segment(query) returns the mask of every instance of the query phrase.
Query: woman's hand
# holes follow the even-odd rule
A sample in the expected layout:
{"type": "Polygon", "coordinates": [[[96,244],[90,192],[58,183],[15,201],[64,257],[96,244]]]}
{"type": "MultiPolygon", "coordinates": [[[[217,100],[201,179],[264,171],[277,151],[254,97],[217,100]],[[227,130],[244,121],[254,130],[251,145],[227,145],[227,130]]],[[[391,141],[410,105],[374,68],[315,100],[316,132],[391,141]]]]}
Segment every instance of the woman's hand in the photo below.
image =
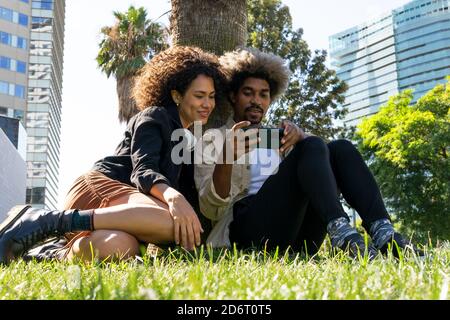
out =
{"type": "Polygon", "coordinates": [[[193,250],[195,246],[199,246],[201,243],[201,235],[204,231],[196,213],[184,196],[175,189],[165,184],[157,184],[152,187],[151,194],[164,202],[168,205],[168,210],[174,221],[174,240],[176,244],[181,244],[181,246],[188,250],[193,250]]]}
{"type": "Polygon", "coordinates": [[[281,125],[284,130],[284,135],[281,141],[281,145],[280,152],[283,153],[298,142],[306,138],[307,136],[304,131],[295,124],[293,122],[286,120],[284,120],[281,125]]]}
{"type": "Polygon", "coordinates": [[[188,250],[193,250],[195,246],[199,246],[201,243],[201,234],[203,231],[201,224],[194,210],[182,194],[172,188],[173,191],[171,195],[167,197],[167,202],[170,214],[172,215],[174,222],[174,239],[176,244],[181,244],[181,246],[188,250]]]}

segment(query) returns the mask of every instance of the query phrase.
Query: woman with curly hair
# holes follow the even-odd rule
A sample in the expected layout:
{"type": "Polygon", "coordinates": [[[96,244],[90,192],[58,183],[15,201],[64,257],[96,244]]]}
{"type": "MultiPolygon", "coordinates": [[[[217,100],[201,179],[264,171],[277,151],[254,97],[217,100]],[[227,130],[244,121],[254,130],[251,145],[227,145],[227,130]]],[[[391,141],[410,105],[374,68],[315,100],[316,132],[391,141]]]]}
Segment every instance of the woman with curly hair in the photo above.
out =
{"type": "Polygon", "coordinates": [[[96,162],[92,170],[78,178],[70,189],[66,198],[65,211],[47,211],[24,206],[14,208],[0,227],[0,263],[7,263],[13,259],[21,256],[34,245],[52,236],[61,237],[65,235],[70,240],[62,249],[48,250],[43,256],[60,259],[71,259],[75,257],[91,261],[93,249],[97,259],[118,258],[122,259],[139,254],[139,242],[158,244],[176,243],[189,250],[200,244],[203,230],[194,210],[178,189],[181,166],[172,162],[171,153],[176,143],[170,138],[176,129],[188,129],[196,120],[205,124],[214,107],[217,92],[223,85],[224,78],[217,57],[194,47],[175,46],[156,55],[143,69],[137,79],[132,93],[140,110],[129,122],[123,138],[113,155],[96,162]]]}

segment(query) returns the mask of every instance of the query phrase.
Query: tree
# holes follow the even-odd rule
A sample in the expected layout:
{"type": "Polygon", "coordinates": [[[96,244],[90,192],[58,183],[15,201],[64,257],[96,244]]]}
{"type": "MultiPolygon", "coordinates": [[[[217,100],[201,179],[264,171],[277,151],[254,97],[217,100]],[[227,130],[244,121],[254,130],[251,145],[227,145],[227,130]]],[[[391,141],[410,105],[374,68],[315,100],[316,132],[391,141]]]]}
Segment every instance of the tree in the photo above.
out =
{"type": "Polygon", "coordinates": [[[450,76],[446,85],[438,85],[417,101],[416,105],[410,105],[413,98],[412,90],[405,91],[389,99],[376,115],[367,118],[360,123],[356,132],[359,146],[368,162],[379,184],[388,205],[404,227],[414,232],[421,238],[426,238],[428,230],[433,238],[450,239],[450,158],[450,76]]]}
{"type": "Polygon", "coordinates": [[[327,139],[331,139],[344,132],[344,128],[334,125],[333,120],[343,119],[347,111],[341,106],[345,100],[343,95],[347,89],[346,84],[337,78],[335,71],[328,69],[325,65],[327,54],[326,50],[317,50],[312,54],[305,40],[302,39],[303,29],[293,30],[292,19],[288,7],[283,5],[280,0],[248,0],[248,30],[249,36],[247,45],[258,48],[263,51],[274,53],[280,56],[286,60],[292,73],[289,86],[285,95],[269,112],[267,121],[276,124],[284,117],[292,120],[307,131],[327,139]]]}
{"type": "MultiPolygon", "coordinates": [[[[202,49],[216,54],[221,55],[225,52],[234,50],[238,46],[245,46],[247,38],[247,25],[246,0],[171,0],[172,8],[170,19],[170,31],[173,44],[198,46],[202,49]]],[[[218,127],[224,124],[231,112],[231,106],[224,100],[216,102],[216,107],[209,119],[207,127],[218,127]]]]}
{"type": "Polygon", "coordinates": [[[119,120],[126,123],[132,116],[138,112],[134,100],[130,96],[130,90],[132,86],[134,77],[139,70],[153,55],[167,47],[167,41],[165,33],[160,24],[152,22],[147,19],[147,12],[143,7],[137,9],[131,5],[126,13],[116,12],[113,13],[117,20],[116,24],[111,27],[106,26],[101,29],[103,37],[99,45],[100,50],[96,59],[101,70],[106,73],[107,77],[114,75],[117,80],[117,90],[119,101],[119,120]]]}
{"type": "MultiPolygon", "coordinates": [[[[172,9],[170,19],[170,31],[173,45],[187,45],[200,47],[202,49],[220,55],[227,51],[232,51],[238,46],[245,45],[247,37],[247,27],[246,0],[171,0],[172,9]]],[[[206,128],[219,127],[223,125],[231,112],[231,108],[225,99],[216,102],[216,107],[209,118],[206,128]]],[[[205,231],[202,235],[203,241],[212,229],[210,221],[199,213],[199,218],[205,231]]],[[[198,206],[194,205],[195,211],[200,212],[198,206]]],[[[193,175],[193,169],[189,173],[193,175]]]]}
{"type": "Polygon", "coordinates": [[[193,45],[221,56],[225,52],[233,50],[238,46],[246,44],[247,36],[246,0],[171,0],[172,10],[170,18],[170,28],[173,44],[188,45],[193,45]]]}

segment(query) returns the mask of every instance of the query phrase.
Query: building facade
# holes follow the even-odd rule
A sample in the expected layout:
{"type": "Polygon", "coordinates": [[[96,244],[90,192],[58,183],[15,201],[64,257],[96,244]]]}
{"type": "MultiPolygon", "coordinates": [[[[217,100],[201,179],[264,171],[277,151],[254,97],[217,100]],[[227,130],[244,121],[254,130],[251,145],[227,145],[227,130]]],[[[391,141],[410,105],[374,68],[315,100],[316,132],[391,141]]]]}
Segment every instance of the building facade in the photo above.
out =
{"type": "Polygon", "coordinates": [[[6,218],[6,214],[10,208],[16,205],[25,203],[26,177],[26,165],[24,160],[8,137],[1,128],[0,130],[0,210],[0,221],[2,221],[6,218]]]}
{"type": "Polygon", "coordinates": [[[26,117],[26,125],[28,137],[27,150],[27,183],[26,198],[28,203],[36,207],[51,209],[56,208],[58,191],[61,121],[61,106],[64,38],[65,0],[33,0],[31,6],[31,22],[28,93],[28,101],[26,117]]]}
{"type": "Polygon", "coordinates": [[[17,118],[13,118],[2,116],[0,116],[0,128],[4,133],[18,152],[24,162],[26,159],[26,150],[27,136],[26,131],[20,120],[17,118]]]}
{"type": "Polygon", "coordinates": [[[27,103],[28,77],[29,44],[31,21],[31,0],[0,0],[0,115],[23,120],[25,115],[27,103]]]}
{"type": "Polygon", "coordinates": [[[425,93],[437,84],[446,82],[446,76],[450,75],[450,0],[415,0],[373,20],[359,25],[336,34],[330,37],[330,50],[331,64],[336,70],[338,77],[349,85],[349,89],[346,93],[346,100],[344,105],[349,110],[344,123],[355,126],[363,117],[377,113],[381,105],[385,104],[389,97],[406,89],[414,89],[413,104],[425,93]]]}

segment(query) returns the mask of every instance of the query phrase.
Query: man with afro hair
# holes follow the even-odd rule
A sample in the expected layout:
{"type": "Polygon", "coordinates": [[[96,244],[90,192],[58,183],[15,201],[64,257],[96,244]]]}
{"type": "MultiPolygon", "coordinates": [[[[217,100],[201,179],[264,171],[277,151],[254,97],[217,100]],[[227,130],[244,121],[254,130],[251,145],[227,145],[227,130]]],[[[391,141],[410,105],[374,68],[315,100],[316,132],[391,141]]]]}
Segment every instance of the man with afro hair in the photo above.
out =
{"type": "Polygon", "coordinates": [[[218,143],[217,130],[209,130],[202,138],[203,161],[195,165],[195,180],[199,195],[200,209],[203,215],[212,220],[214,227],[206,242],[214,247],[228,247],[235,243],[239,249],[255,248],[259,249],[290,248],[297,252],[316,254],[328,232],[333,247],[348,251],[351,257],[367,255],[371,260],[378,254],[377,249],[385,254],[395,241],[398,248],[413,247],[394,230],[376,182],[357,149],[348,140],[338,140],[327,144],[320,137],[306,135],[296,124],[286,120],[281,123],[281,140],[278,147],[268,146],[268,142],[274,141],[262,127],[262,122],[269,108],[284,92],[287,87],[290,73],[284,62],[280,57],[251,48],[240,48],[221,57],[220,62],[228,81],[228,97],[234,113],[219,130],[222,136],[227,136],[223,143],[218,143]],[[341,205],[339,197],[340,193],[362,218],[363,225],[371,236],[373,244],[367,245],[355,228],[350,225],[348,216],[341,205]]]}

